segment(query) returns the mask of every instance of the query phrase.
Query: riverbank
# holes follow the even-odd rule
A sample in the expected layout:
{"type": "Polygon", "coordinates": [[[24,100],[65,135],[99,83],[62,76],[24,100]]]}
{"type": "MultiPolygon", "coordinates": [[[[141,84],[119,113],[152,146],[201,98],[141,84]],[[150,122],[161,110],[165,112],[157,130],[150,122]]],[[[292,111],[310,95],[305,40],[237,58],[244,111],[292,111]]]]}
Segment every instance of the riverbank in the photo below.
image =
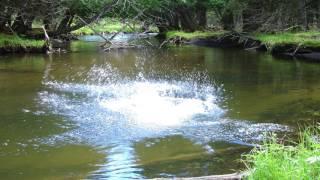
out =
{"type": "Polygon", "coordinates": [[[170,31],[165,34],[165,35],[167,39],[171,39],[180,38],[181,40],[190,41],[198,39],[202,39],[211,38],[219,37],[226,33],[226,31],[198,31],[190,33],[189,32],[177,31],[170,31]]]}
{"type": "Polygon", "coordinates": [[[176,179],[185,180],[196,179],[200,180],[233,179],[237,180],[244,179],[252,180],[261,179],[272,179],[276,180],[289,179],[320,179],[320,144],[319,140],[320,134],[320,126],[308,128],[300,134],[300,139],[297,143],[293,142],[285,142],[281,139],[277,139],[276,135],[270,135],[268,140],[265,141],[264,144],[254,149],[248,154],[243,156],[243,161],[246,165],[247,169],[241,173],[208,176],[187,178],[178,178],[176,179]]]}
{"type": "Polygon", "coordinates": [[[306,179],[319,179],[320,177],[320,135],[320,127],[309,128],[301,133],[299,143],[285,143],[273,136],[260,147],[253,150],[249,155],[245,156],[245,162],[247,165],[250,173],[247,179],[306,179]],[[294,144],[292,145],[286,145],[288,144],[294,144]]]}
{"type": "Polygon", "coordinates": [[[15,35],[1,34],[0,35],[0,54],[13,53],[46,53],[47,49],[46,44],[45,46],[45,41],[41,40],[37,40],[22,38],[15,35]]]}
{"type": "Polygon", "coordinates": [[[313,61],[320,62],[320,31],[314,31],[294,33],[282,33],[268,34],[262,33],[250,34],[231,32],[220,31],[216,32],[197,32],[191,33],[176,31],[166,32],[166,40],[174,44],[192,44],[204,46],[227,48],[240,48],[248,50],[266,51],[271,53],[275,56],[280,56],[284,57],[291,58],[303,59],[313,61]]]}

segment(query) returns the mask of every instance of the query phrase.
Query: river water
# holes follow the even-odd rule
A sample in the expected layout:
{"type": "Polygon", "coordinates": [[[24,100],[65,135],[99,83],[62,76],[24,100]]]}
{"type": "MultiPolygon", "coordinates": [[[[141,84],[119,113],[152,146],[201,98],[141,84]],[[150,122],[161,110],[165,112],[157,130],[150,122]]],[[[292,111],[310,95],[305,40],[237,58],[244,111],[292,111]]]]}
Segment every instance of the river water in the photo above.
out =
{"type": "Polygon", "coordinates": [[[243,169],[244,165],[239,160],[244,153],[248,153],[254,145],[260,143],[269,131],[282,135],[295,133],[299,124],[317,120],[320,98],[319,65],[276,59],[268,54],[230,49],[226,50],[195,46],[173,47],[166,49],[143,48],[102,52],[97,48],[98,42],[78,42],[72,44],[72,53],[66,53],[46,55],[0,55],[0,179],[138,179],[162,177],[187,177],[229,173],[243,169]]]}

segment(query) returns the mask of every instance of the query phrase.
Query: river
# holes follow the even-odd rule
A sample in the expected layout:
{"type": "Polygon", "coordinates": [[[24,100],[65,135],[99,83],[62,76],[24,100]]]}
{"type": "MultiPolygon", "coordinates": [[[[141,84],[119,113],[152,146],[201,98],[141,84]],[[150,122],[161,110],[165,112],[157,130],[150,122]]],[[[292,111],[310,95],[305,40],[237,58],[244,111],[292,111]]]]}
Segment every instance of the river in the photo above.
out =
{"type": "Polygon", "coordinates": [[[229,173],[243,169],[244,165],[239,160],[242,154],[249,152],[255,144],[261,143],[267,132],[282,134],[293,134],[297,131],[299,123],[313,121],[318,112],[316,108],[320,103],[320,73],[318,64],[307,63],[277,59],[268,54],[232,49],[227,50],[194,46],[172,47],[165,49],[142,48],[102,52],[97,46],[97,42],[78,42],[72,44],[72,53],[66,53],[46,55],[0,55],[0,179],[138,179],[164,177],[187,177],[229,173]]]}

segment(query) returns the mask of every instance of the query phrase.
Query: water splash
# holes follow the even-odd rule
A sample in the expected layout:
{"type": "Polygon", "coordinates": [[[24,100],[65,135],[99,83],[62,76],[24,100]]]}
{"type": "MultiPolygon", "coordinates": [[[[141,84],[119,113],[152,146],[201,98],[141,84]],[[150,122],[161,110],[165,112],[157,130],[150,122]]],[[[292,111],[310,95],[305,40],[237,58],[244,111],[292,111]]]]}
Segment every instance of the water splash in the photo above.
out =
{"type": "Polygon", "coordinates": [[[77,82],[78,77],[74,77],[68,78],[70,82],[57,81],[53,79],[49,80],[47,76],[44,84],[48,90],[39,93],[39,103],[55,114],[65,116],[76,124],[77,128],[59,137],[64,138],[68,137],[80,141],[85,141],[96,144],[105,145],[116,142],[138,141],[145,138],[169,136],[178,134],[189,138],[195,141],[205,143],[218,140],[252,142],[262,140],[265,131],[288,131],[287,127],[274,124],[254,124],[250,122],[244,121],[231,120],[224,118],[225,110],[219,105],[222,97],[222,90],[207,79],[209,77],[198,73],[190,73],[180,80],[156,79],[148,79],[140,70],[135,76],[128,78],[117,69],[108,64],[99,66],[94,64],[87,72],[82,72],[77,75],[82,77],[82,83],[77,82]]]}
{"type": "Polygon", "coordinates": [[[193,116],[203,114],[214,114],[214,116],[220,116],[224,111],[216,105],[216,99],[214,95],[210,94],[202,94],[198,95],[197,92],[192,92],[193,88],[189,86],[189,84],[182,83],[172,84],[165,82],[161,83],[145,82],[135,82],[124,85],[122,84],[114,88],[114,97],[104,99],[99,103],[103,107],[114,112],[122,114],[130,121],[141,127],[150,128],[161,128],[179,126],[183,125],[187,120],[191,120],[193,116]]]}
{"type": "Polygon", "coordinates": [[[219,141],[235,142],[244,144],[261,141],[264,137],[264,132],[274,132],[289,131],[288,127],[275,124],[256,124],[246,121],[228,119],[224,117],[226,110],[220,105],[223,95],[222,88],[213,84],[205,73],[193,73],[185,74],[180,78],[173,79],[168,76],[154,79],[146,76],[141,65],[136,65],[138,70],[134,76],[127,76],[117,69],[107,63],[103,65],[93,65],[88,71],[74,74],[63,80],[57,80],[47,71],[43,83],[45,90],[39,93],[38,101],[44,112],[62,116],[71,121],[76,127],[63,134],[58,135],[45,140],[46,143],[67,142],[65,141],[77,143],[84,142],[95,146],[110,147],[106,152],[107,156],[106,163],[101,165],[98,171],[91,173],[93,178],[137,178],[141,179],[141,169],[137,166],[132,144],[148,138],[158,138],[177,135],[183,136],[202,145],[204,150],[209,153],[214,153],[214,149],[208,146],[208,142],[219,141]]]}
{"type": "Polygon", "coordinates": [[[69,132],[69,135],[76,136],[87,139],[91,136],[96,142],[100,142],[108,136],[108,139],[129,140],[138,140],[142,138],[164,135],[168,135],[165,131],[174,129],[178,129],[186,125],[196,116],[208,116],[212,118],[217,119],[223,115],[224,111],[217,104],[218,100],[214,94],[215,88],[196,88],[189,83],[183,82],[170,82],[134,81],[126,83],[110,84],[102,86],[67,83],[49,82],[45,84],[52,90],[39,93],[39,99],[42,105],[48,107],[53,113],[68,117],[79,126],[74,132],[69,132]]]}

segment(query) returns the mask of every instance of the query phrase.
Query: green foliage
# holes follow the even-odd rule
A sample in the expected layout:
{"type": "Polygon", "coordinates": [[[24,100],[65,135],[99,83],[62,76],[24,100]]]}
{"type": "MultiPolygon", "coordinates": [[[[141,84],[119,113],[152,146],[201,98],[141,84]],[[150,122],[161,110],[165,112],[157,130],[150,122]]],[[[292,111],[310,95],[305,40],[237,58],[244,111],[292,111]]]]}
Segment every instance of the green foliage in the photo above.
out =
{"type": "Polygon", "coordinates": [[[33,40],[17,37],[19,36],[12,35],[0,34],[0,47],[19,47],[36,48],[41,48],[43,47],[45,42],[42,40],[33,40]]]}
{"type": "Polygon", "coordinates": [[[175,31],[170,31],[166,33],[166,37],[169,39],[179,37],[189,40],[201,38],[212,37],[216,37],[221,35],[225,33],[226,32],[220,31],[201,31],[191,32],[175,31]]]}
{"type": "Polygon", "coordinates": [[[282,143],[278,143],[275,137],[273,136],[270,141],[265,142],[263,146],[258,149],[254,149],[250,154],[246,156],[246,161],[245,161],[248,166],[250,174],[248,178],[249,180],[258,179],[289,180],[294,179],[320,179],[320,127],[311,129],[307,129],[301,136],[299,143],[295,146],[289,146],[282,143]]]}
{"type": "Polygon", "coordinates": [[[136,2],[139,7],[143,9],[158,9],[165,6],[165,5],[169,5],[170,3],[170,1],[166,0],[158,1],[160,0],[137,0],[136,2]]]}
{"type": "Polygon", "coordinates": [[[216,8],[223,9],[227,4],[229,0],[209,0],[209,3],[211,7],[216,8]]]}
{"type": "Polygon", "coordinates": [[[103,20],[98,23],[94,24],[90,27],[86,26],[73,32],[73,34],[78,35],[86,35],[95,34],[95,33],[91,28],[93,28],[96,32],[101,33],[107,33],[120,32],[118,31],[125,32],[129,32],[138,31],[138,27],[137,26],[134,30],[128,27],[129,26],[124,27],[123,23],[122,23],[119,21],[115,21],[104,19],[106,20],[103,20]]]}
{"type": "MultiPolygon", "coordinates": [[[[125,24],[120,21],[121,20],[115,19],[106,18],[94,24],[90,27],[86,26],[73,32],[74,35],[88,35],[95,34],[95,33],[91,28],[93,28],[96,32],[101,33],[106,33],[123,32],[130,33],[137,32],[141,32],[142,29],[141,22],[138,21],[134,23],[133,22],[129,22],[129,26],[123,25],[125,24]]],[[[150,30],[154,32],[158,31],[157,30],[155,27],[151,27],[150,30]]]]}
{"type": "Polygon", "coordinates": [[[68,1],[64,1],[64,7],[66,7],[70,10],[71,14],[76,14],[82,16],[90,16],[95,13],[99,13],[99,10],[105,6],[106,4],[111,2],[111,0],[66,0],[68,1]]]}
{"type": "Polygon", "coordinates": [[[256,38],[269,46],[283,45],[290,44],[305,46],[312,47],[320,47],[320,32],[318,31],[307,31],[309,32],[290,33],[286,33],[268,34],[260,33],[255,35],[256,38]]]}

